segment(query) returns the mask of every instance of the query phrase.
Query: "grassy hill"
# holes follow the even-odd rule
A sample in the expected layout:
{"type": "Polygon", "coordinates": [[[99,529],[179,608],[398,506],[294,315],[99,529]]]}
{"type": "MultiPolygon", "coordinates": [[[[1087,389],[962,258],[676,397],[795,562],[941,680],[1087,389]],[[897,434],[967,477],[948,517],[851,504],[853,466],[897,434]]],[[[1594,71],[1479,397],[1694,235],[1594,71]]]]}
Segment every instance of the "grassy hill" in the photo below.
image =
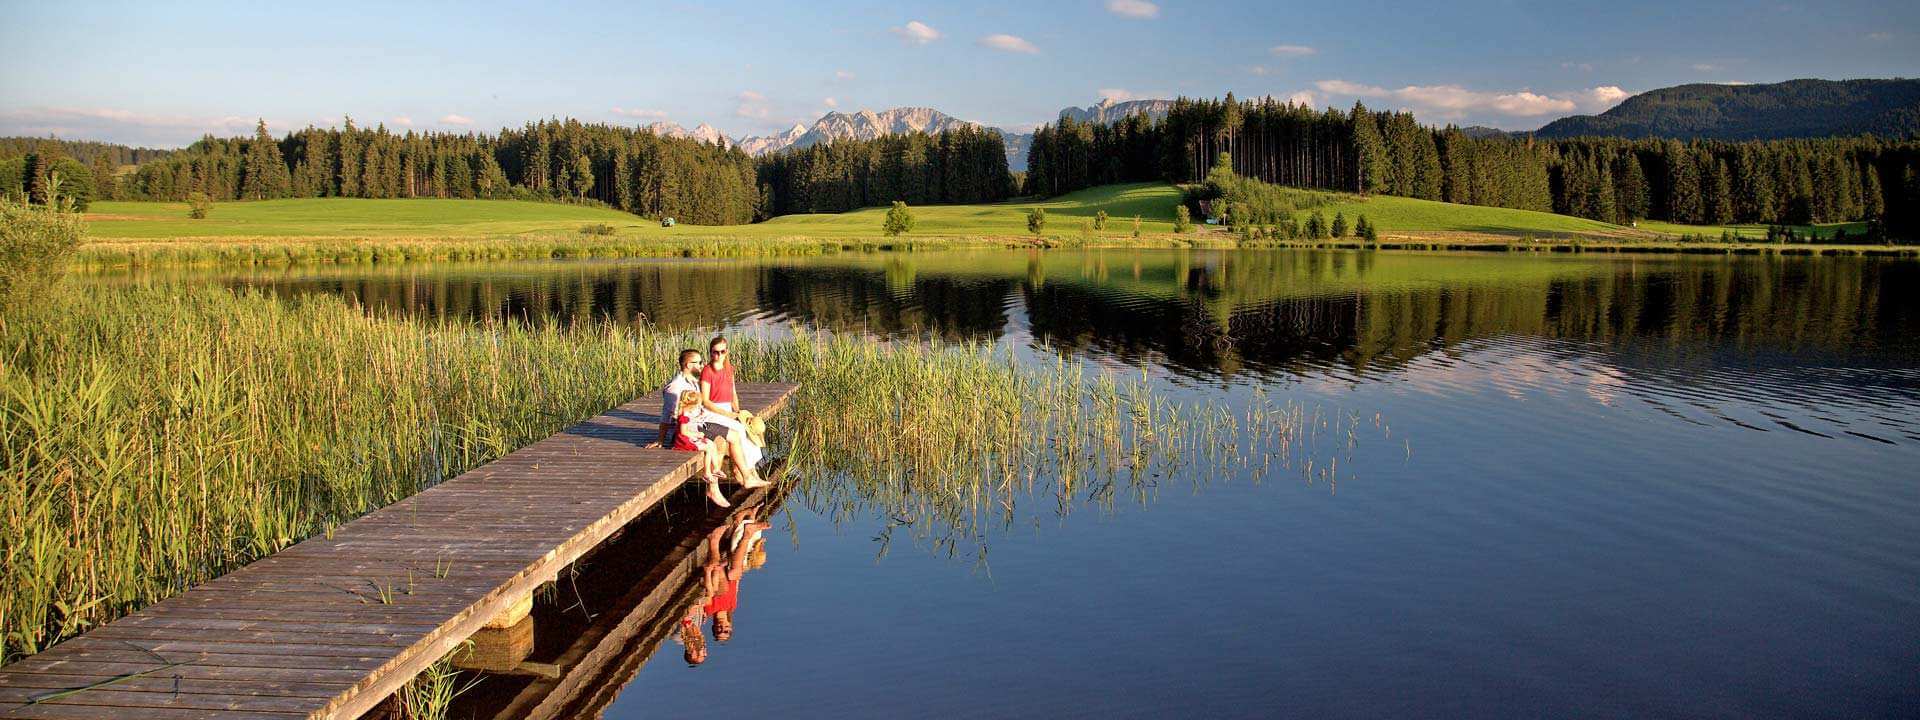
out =
{"type": "Polygon", "coordinates": [[[1694,84],[1658,89],[1636,95],[1600,115],[1571,116],[1550,123],[1534,133],[1543,139],[1594,136],[1701,138],[1736,140],[1844,136],[1867,133],[1898,139],[1920,130],[1920,80],[1900,79],[1818,80],[1804,79],[1768,84],[1748,85],[1694,84]]]}

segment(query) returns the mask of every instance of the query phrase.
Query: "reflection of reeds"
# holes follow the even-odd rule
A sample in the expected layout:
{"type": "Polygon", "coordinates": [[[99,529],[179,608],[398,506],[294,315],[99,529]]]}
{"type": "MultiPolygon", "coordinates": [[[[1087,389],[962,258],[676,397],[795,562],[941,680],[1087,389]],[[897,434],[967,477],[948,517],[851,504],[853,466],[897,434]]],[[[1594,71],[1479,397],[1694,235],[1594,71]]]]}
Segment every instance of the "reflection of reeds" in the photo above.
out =
{"type": "Polygon", "coordinates": [[[1307,482],[1325,482],[1331,491],[1339,478],[1338,452],[1350,455],[1358,443],[1359,415],[1312,408],[1256,389],[1241,401],[1178,402],[1143,375],[1092,374],[1082,363],[1059,359],[1035,366],[1020,366],[1009,352],[991,345],[939,344],[876,345],[861,338],[799,334],[755,361],[773,376],[801,382],[804,389],[783,424],[792,440],[794,469],[807,479],[802,491],[809,506],[842,520],[873,514],[885,517],[881,548],[902,527],[940,553],[985,552],[985,532],[1013,522],[1017,500],[1038,494],[1052,495],[1062,515],[1082,499],[1107,508],[1120,496],[1144,502],[1162,482],[1178,477],[1205,481],[1238,477],[1260,479],[1278,470],[1298,470],[1307,482]],[[1343,441],[1327,464],[1315,464],[1312,445],[1337,417],[1343,441]]]}
{"type": "MultiPolygon", "coordinates": [[[[486,327],[374,318],[331,295],[275,299],[210,288],[149,287],[57,295],[42,306],[0,313],[0,642],[0,659],[10,660],[138,608],[457,474],[663,384],[677,348],[703,346],[704,339],[628,326],[486,327]]],[[[771,429],[789,451],[812,506],[838,518],[880,511],[937,548],[979,547],[984,528],[1013,520],[1017,498],[1046,488],[1064,511],[1081,499],[1148,498],[1158,484],[1195,465],[1194,477],[1221,477],[1295,466],[1320,414],[1257,392],[1247,405],[1174,403],[1142,376],[1120,377],[1062,359],[1025,367],[994,345],[874,343],[863,338],[799,333],[779,342],[737,338],[732,346],[746,380],[798,380],[803,389],[771,429]]],[[[412,569],[366,594],[383,603],[412,589],[412,569]]],[[[441,560],[418,573],[445,574],[441,560]]]]}

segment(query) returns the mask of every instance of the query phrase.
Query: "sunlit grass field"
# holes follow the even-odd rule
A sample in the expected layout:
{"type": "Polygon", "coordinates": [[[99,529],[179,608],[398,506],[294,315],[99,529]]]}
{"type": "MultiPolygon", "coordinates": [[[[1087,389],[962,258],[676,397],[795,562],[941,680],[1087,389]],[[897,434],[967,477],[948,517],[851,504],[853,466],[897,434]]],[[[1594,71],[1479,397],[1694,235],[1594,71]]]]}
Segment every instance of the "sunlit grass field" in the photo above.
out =
{"type": "MultiPolygon", "coordinates": [[[[299,199],[218,203],[207,219],[190,220],[184,203],[97,202],[88,215],[90,241],[75,257],[80,264],[98,266],[194,264],[366,263],[377,262],[660,256],[712,257],[816,254],[867,247],[1147,246],[1233,246],[1238,238],[1224,229],[1197,223],[1193,232],[1175,235],[1172,220],[1183,191],[1168,183],[1143,183],[1096,187],[1046,200],[1028,198],[990,204],[917,206],[913,231],[896,239],[882,235],[883,207],[841,213],[788,215],[749,225],[663,227],[659,221],[605,208],[511,200],[404,199],[299,199]],[[1045,208],[1048,222],[1038,237],[1027,229],[1027,211],[1045,208]],[[1096,214],[1108,213],[1105,228],[1092,228],[1096,214]]],[[[1431,247],[1506,245],[1522,240],[1577,241],[1589,247],[1612,246],[1659,249],[1688,236],[1720,237],[1722,228],[1644,222],[1634,228],[1549,213],[1454,204],[1400,197],[1302,192],[1325,200],[1317,209],[1330,223],[1336,214],[1345,214],[1350,228],[1363,214],[1387,242],[1431,247]]],[[[1763,239],[1765,227],[1743,226],[1734,228],[1745,241],[1763,239]]],[[[1820,226],[1821,236],[1830,236],[1834,226],[1820,226]]],[[[1862,224],[1844,225],[1857,237],[1862,224]]]]}

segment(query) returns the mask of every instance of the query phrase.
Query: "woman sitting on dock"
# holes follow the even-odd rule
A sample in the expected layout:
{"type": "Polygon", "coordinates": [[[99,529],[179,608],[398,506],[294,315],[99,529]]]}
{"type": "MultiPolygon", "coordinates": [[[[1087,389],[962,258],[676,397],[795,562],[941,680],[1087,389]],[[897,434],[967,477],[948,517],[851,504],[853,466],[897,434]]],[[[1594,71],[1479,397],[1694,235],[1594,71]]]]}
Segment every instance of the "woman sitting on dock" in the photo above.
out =
{"type": "Polygon", "coordinates": [[[716,441],[703,435],[692,414],[701,410],[701,400],[698,391],[688,390],[681,394],[676,419],[678,429],[675,434],[674,449],[699,453],[702,459],[702,477],[707,487],[707,498],[721,508],[731,507],[729,502],[719,488],[718,473],[721,462],[721,457],[716,441]]]}
{"type": "MultiPolygon", "coordinates": [[[[724,336],[716,336],[709,342],[709,356],[707,366],[699,372],[699,388],[707,414],[704,422],[725,428],[730,442],[740,449],[734,456],[736,464],[741,470],[743,484],[750,489],[770,484],[759,479],[756,468],[764,450],[753,442],[746,431],[745,420],[751,415],[736,409],[735,376],[734,367],[729,360],[729,346],[724,336]]],[[[716,428],[708,433],[710,437],[721,430],[716,428]]]]}

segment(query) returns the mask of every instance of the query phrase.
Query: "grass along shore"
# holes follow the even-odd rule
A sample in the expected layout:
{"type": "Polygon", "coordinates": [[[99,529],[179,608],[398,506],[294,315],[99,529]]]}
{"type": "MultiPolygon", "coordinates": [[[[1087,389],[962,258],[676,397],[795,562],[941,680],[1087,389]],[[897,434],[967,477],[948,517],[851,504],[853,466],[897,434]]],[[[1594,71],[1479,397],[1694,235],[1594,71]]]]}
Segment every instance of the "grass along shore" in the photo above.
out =
{"type": "MultiPolygon", "coordinates": [[[[487,327],[374,317],[334,296],[307,296],[286,300],[207,286],[61,290],[0,313],[0,664],[46,647],[470,469],[661,385],[677,348],[703,345],[704,334],[676,334],[629,326],[487,327]]],[[[1234,477],[1232,468],[1293,467],[1312,413],[1267,399],[1240,412],[1171,403],[1140,380],[1096,374],[1075,361],[1026,367],[990,345],[874,344],[864,338],[800,334],[779,341],[733,340],[745,380],[791,380],[804,386],[774,430],[811,498],[845,498],[890,517],[917,518],[910,530],[953,548],[1040,484],[1056,488],[1063,503],[1082,487],[1114,492],[1193,461],[1221,464],[1203,477],[1234,477]],[[886,436],[844,432],[844,417],[865,417],[897,431],[886,436]]]]}
{"type": "MultiPolygon", "coordinates": [[[[90,240],[76,252],[74,263],[89,267],[322,263],[350,264],[521,259],[645,257],[727,257],[812,255],[851,250],[1010,247],[1233,247],[1243,244],[1233,233],[1200,224],[1190,233],[1173,234],[1172,217],[1180,189],[1162,183],[1096,187],[1045,201],[1019,200],[996,204],[916,207],[916,231],[894,239],[880,233],[884,208],[868,208],[844,213],[789,215],[750,225],[661,227],[658,222],[603,208],[522,201],[433,199],[379,200],[334,198],[222,203],[205,220],[191,220],[182,203],[98,202],[87,216],[90,240]],[[1025,212],[1034,206],[1048,211],[1048,226],[1039,236],[1027,232],[1025,212]],[[1097,212],[1109,214],[1104,230],[1090,227],[1097,212]],[[1135,216],[1140,218],[1140,235],[1132,234],[1135,216]]],[[[1912,255],[1912,250],[1882,246],[1761,243],[1765,228],[1732,228],[1740,243],[1682,241],[1685,234],[1719,238],[1722,229],[1646,222],[1636,229],[1548,213],[1452,204],[1408,198],[1324,193],[1329,203],[1318,209],[1330,220],[1338,212],[1352,222],[1362,214],[1382,230],[1380,249],[1522,250],[1549,249],[1589,251],[1912,255]]],[[[1363,247],[1356,238],[1255,242],[1256,246],[1363,247]]],[[[1830,235],[1835,227],[1859,228],[1842,225],[1795,228],[1804,237],[1830,235]]]]}

